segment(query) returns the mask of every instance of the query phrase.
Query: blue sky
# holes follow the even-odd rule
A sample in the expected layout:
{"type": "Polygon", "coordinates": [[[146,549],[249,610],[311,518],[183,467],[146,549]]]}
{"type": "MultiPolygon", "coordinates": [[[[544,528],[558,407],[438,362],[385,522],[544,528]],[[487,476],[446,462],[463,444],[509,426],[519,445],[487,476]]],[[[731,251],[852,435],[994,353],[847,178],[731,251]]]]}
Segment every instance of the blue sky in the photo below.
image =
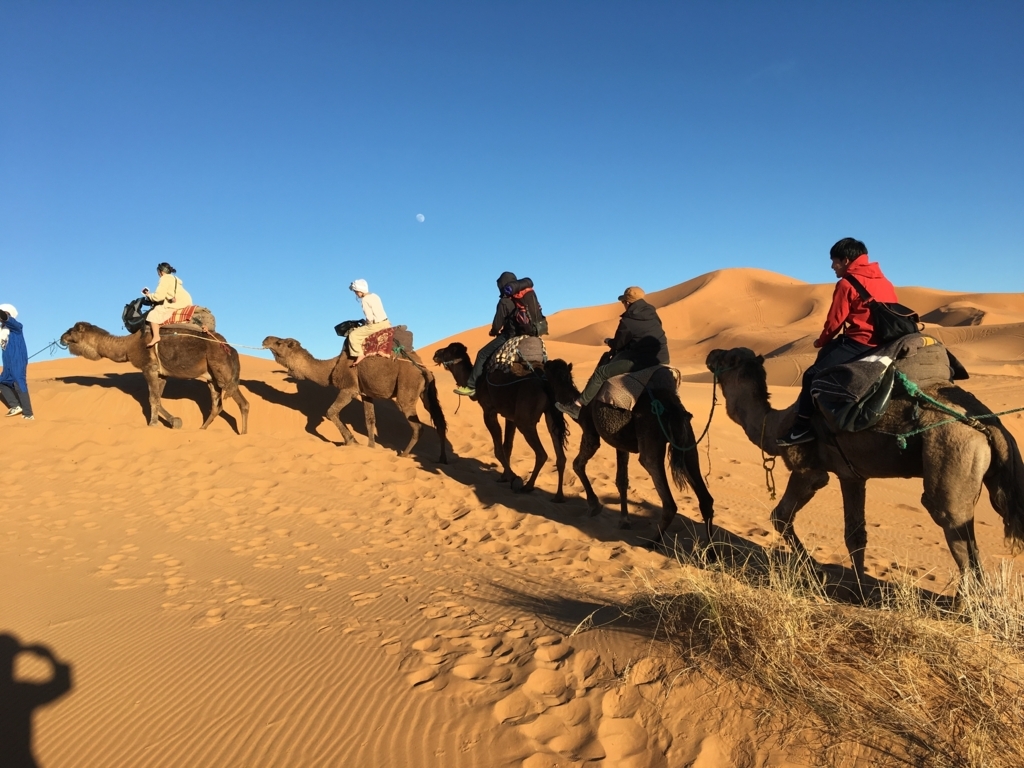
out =
{"type": "Polygon", "coordinates": [[[827,250],[840,236],[860,237],[896,284],[986,292],[1022,290],[1024,217],[1024,3],[912,2],[373,2],[5,2],[0,7],[0,295],[22,312],[30,354],[80,319],[120,333],[120,310],[144,286],[155,287],[155,264],[170,261],[196,300],[216,312],[219,329],[234,343],[258,345],[265,335],[295,336],[321,357],[338,353],[333,324],[360,314],[348,282],[362,276],[381,297],[393,322],[409,324],[421,345],[489,321],[496,298],[495,279],[505,269],[533,278],[546,312],[613,301],[627,284],[657,290],[722,267],[757,266],[811,282],[832,282],[827,250]]]}

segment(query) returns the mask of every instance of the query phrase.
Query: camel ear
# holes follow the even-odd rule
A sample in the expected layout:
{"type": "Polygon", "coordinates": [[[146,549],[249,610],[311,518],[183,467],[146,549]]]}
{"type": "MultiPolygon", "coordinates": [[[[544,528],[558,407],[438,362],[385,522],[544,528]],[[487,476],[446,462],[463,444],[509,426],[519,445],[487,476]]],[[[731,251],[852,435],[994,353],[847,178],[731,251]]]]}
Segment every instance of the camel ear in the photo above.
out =
{"type": "Polygon", "coordinates": [[[763,364],[765,359],[763,355],[758,355],[756,358],[756,362],[759,364],[763,364]]]}
{"type": "Polygon", "coordinates": [[[573,364],[571,363],[569,363],[567,367],[567,369],[570,373],[571,372],[573,368],[573,364]]]}

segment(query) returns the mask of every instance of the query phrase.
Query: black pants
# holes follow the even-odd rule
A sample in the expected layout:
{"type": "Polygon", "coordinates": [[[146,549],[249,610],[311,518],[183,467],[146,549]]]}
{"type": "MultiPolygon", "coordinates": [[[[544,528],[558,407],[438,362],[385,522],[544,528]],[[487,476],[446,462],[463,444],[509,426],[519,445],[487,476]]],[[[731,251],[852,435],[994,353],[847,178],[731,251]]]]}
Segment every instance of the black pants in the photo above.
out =
{"type": "Polygon", "coordinates": [[[476,383],[479,377],[483,374],[485,365],[491,356],[495,353],[508,341],[509,337],[502,335],[493,339],[481,349],[477,356],[476,360],[467,384],[469,388],[475,389],[476,383]]]}
{"type": "Polygon", "coordinates": [[[0,395],[9,408],[21,405],[23,416],[32,416],[33,414],[31,403],[27,390],[22,390],[20,386],[15,383],[14,385],[0,384],[0,395]]]}
{"type": "Polygon", "coordinates": [[[874,349],[874,347],[851,340],[844,335],[840,335],[826,344],[819,350],[815,363],[806,370],[802,379],[802,388],[799,396],[797,413],[798,417],[810,419],[814,412],[814,404],[810,392],[812,381],[820,372],[828,368],[848,362],[861,356],[874,349]]]}

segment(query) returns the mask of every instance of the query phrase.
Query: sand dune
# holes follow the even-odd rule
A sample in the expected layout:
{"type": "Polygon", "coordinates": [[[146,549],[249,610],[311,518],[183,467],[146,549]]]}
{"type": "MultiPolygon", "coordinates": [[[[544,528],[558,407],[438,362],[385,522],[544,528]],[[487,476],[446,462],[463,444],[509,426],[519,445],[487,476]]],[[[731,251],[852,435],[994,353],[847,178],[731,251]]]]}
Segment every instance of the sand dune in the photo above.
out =
{"type": "MultiPolygon", "coordinates": [[[[380,448],[366,448],[361,404],[343,412],[362,444],[339,448],[334,427],[321,419],[333,395],[310,384],[291,382],[274,361],[243,356],[242,386],[251,404],[249,435],[237,436],[233,402],[207,432],[197,430],[209,405],[204,383],[171,381],[164,405],[185,422],[182,430],[146,427],[147,400],[141,373],[111,362],[62,359],[29,366],[37,422],[5,419],[5,507],[0,528],[0,629],[26,644],[43,643],[73,668],[73,690],[35,715],[34,750],[42,766],[679,766],[808,764],[812,758],[793,743],[766,744],[736,691],[682,672],[665,648],[618,628],[600,626],[643,572],[670,569],[673,562],[644,548],[659,510],[652,482],[634,460],[630,470],[631,531],[616,527],[614,453],[604,447],[590,464],[592,479],[608,510],[587,518],[579,482],[567,471],[567,504],[553,504],[554,464],[542,471],[535,494],[519,496],[495,481],[498,471],[477,404],[453,395],[450,374],[436,368],[455,461],[438,466],[436,434],[428,428],[410,459],[396,456],[409,434],[405,421],[390,402],[377,404],[380,448]],[[590,615],[599,628],[572,633],[590,615]]],[[[811,285],[758,269],[717,271],[651,294],[668,331],[673,361],[688,377],[679,392],[699,427],[707,421],[713,397],[703,360],[711,349],[745,345],[766,356],[774,403],[792,402],[831,297],[831,284],[811,285]]],[[[1024,406],[1024,294],[960,294],[907,287],[900,298],[931,319],[929,327],[972,370],[968,388],[994,409],[1024,406]]],[[[868,485],[868,571],[877,578],[910,573],[932,590],[948,590],[953,566],[940,530],[920,506],[920,480],[889,480],[868,485]]],[[[760,453],[720,410],[700,454],[721,526],[756,549],[774,544],[760,453]]],[[[614,330],[620,306],[608,304],[559,312],[550,318],[549,354],[573,361],[582,380],[614,330]]],[[[837,570],[847,566],[838,487],[833,483],[818,495],[798,521],[798,531],[818,560],[837,570]]],[[[977,509],[978,542],[988,565],[1006,557],[999,518],[983,498],[977,509]]],[[[15,659],[18,678],[36,682],[48,676],[48,664],[24,652],[15,659]]],[[[512,457],[516,471],[525,475],[533,458],[521,440],[512,457]]],[[[676,492],[683,516],[700,519],[692,494],[676,492]]],[[[456,337],[475,351],[487,338],[479,327],[456,337]]],[[[1018,440],[1024,440],[1024,418],[1005,419],[1018,440]]],[[[580,430],[572,427],[569,456],[574,456],[580,430]]]]}

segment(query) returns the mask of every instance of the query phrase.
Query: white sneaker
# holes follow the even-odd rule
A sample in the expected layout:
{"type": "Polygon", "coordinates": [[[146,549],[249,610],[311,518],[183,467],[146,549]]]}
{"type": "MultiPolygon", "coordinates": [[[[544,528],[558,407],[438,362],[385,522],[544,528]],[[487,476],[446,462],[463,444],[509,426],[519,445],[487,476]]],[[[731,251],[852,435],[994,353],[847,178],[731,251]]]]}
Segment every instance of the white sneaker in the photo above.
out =
{"type": "Polygon", "coordinates": [[[34,415],[24,415],[23,418],[27,420],[34,420],[34,415]]]}
{"type": "Polygon", "coordinates": [[[22,413],[23,410],[21,406],[14,406],[8,411],[7,416],[15,416],[22,413]]]}

